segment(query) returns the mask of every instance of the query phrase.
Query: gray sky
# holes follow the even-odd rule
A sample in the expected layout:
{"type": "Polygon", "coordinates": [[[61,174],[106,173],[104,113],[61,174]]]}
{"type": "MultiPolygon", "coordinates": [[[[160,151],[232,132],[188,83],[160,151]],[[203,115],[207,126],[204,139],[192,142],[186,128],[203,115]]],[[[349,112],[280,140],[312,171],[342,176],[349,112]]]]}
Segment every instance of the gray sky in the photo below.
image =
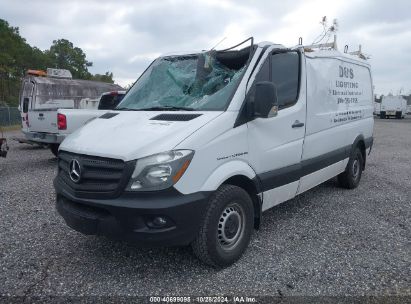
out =
{"type": "Polygon", "coordinates": [[[93,62],[92,73],[114,72],[116,82],[122,85],[132,83],[155,57],[165,53],[198,50],[210,48],[224,37],[228,37],[219,47],[230,46],[250,36],[254,36],[257,41],[270,41],[292,47],[298,43],[298,37],[303,37],[303,43],[308,44],[321,33],[322,28],[319,22],[325,14],[331,23],[335,17],[339,22],[338,39],[339,50],[343,50],[346,43],[352,51],[362,43],[363,52],[370,55],[376,94],[398,93],[402,89],[403,94],[411,93],[411,0],[309,0],[283,1],[207,0],[203,1],[163,0],[156,1],[72,0],[36,0],[28,1],[0,0],[0,18],[7,20],[13,26],[18,26],[22,35],[31,44],[43,50],[49,48],[53,40],[63,38],[70,40],[86,52],[88,60],[93,62]]]}

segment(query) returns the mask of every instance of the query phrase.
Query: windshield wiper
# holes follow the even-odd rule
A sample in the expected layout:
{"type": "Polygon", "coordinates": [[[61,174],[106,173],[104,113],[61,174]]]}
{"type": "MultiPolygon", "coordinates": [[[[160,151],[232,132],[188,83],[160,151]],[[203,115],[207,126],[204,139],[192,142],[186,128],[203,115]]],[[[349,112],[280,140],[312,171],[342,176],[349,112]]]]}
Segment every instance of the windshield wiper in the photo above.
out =
{"type": "Polygon", "coordinates": [[[196,109],[188,107],[172,106],[152,106],[154,107],[140,108],[136,109],[130,108],[121,107],[123,108],[117,108],[114,110],[137,111],[176,111],[180,110],[187,111],[193,111],[196,109]]]}
{"type": "Polygon", "coordinates": [[[135,109],[131,108],[121,107],[122,108],[118,108],[112,109],[115,111],[143,111],[146,109],[135,109]]]}
{"type": "Polygon", "coordinates": [[[119,108],[115,108],[112,110],[116,111],[119,110],[117,111],[122,111],[133,110],[128,108],[122,107],[119,108]]]}
{"type": "Polygon", "coordinates": [[[163,110],[168,111],[176,111],[180,110],[189,111],[194,111],[195,109],[189,107],[179,106],[153,106],[155,107],[142,108],[139,110],[144,110],[151,111],[151,110],[155,111],[159,110],[159,111],[163,110]]]}

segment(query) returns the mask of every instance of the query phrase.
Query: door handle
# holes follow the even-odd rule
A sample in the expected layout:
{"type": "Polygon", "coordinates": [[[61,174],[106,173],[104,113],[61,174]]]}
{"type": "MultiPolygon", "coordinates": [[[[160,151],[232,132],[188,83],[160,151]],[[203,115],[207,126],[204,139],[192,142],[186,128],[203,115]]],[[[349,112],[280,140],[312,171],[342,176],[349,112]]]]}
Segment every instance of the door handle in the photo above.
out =
{"type": "Polygon", "coordinates": [[[296,128],[303,127],[304,125],[304,123],[299,121],[300,120],[296,120],[292,126],[292,128],[296,128]]]}

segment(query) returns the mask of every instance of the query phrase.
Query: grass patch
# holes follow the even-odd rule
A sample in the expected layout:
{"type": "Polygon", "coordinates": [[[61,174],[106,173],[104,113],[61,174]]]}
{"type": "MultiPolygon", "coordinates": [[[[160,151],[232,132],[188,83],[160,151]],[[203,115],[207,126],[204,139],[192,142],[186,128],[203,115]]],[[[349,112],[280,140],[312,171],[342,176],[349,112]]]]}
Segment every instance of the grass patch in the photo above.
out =
{"type": "Polygon", "coordinates": [[[17,124],[18,125],[4,126],[0,126],[0,128],[3,132],[10,131],[14,131],[19,130],[21,129],[21,125],[17,124]]]}

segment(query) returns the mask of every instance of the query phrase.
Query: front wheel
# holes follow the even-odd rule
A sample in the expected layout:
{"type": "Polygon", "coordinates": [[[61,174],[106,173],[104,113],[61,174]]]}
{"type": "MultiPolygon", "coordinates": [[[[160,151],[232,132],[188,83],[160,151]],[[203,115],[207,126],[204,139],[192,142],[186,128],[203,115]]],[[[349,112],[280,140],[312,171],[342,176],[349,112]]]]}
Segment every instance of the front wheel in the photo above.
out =
{"type": "Polygon", "coordinates": [[[358,186],[361,179],[363,169],[364,165],[364,159],[362,154],[358,146],[353,152],[350,158],[346,168],[344,172],[338,175],[338,180],[340,185],[345,188],[349,189],[353,189],[358,186]]]}
{"type": "Polygon", "coordinates": [[[50,146],[49,147],[54,156],[56,156],[57,158],[58,154],[59,144],[50,144],[50,146]]]}
{"type": "Polygon", "coordinates": [[[245,250],[249,243],[253,229],[254,213],[253,204],[251,199],[247,192],[241,188],[233,185],[222,185],[211,198],[207,212],[202,226],[196,238],[191,244],[195,255],[202,261],[207,264],[219,268],[229,266],[239,259],[245,250]]]}

